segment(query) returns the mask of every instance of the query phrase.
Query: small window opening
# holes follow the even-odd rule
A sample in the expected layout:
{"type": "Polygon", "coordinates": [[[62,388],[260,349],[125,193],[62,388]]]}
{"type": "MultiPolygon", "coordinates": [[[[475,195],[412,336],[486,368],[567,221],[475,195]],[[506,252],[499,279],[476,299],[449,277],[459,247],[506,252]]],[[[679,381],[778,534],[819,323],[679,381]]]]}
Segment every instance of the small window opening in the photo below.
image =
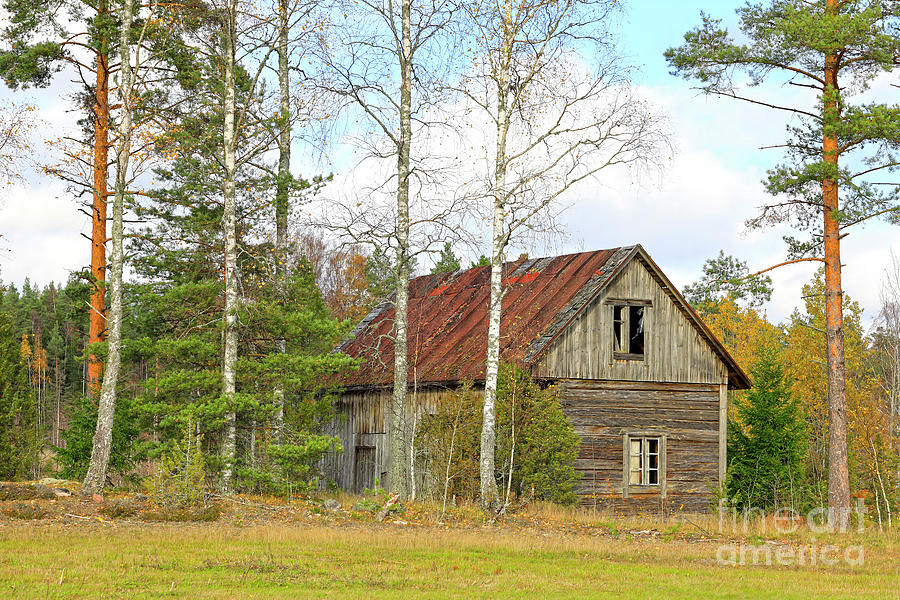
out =
{"type": "Polygon", "coordinates": [[[630,355],[619,357],[623,358],[642,359],[645,352],[645,330],[644,325],[645,307],[641,305],[613,305],[613,323],[614,353],[622,355],[630,355]]]}

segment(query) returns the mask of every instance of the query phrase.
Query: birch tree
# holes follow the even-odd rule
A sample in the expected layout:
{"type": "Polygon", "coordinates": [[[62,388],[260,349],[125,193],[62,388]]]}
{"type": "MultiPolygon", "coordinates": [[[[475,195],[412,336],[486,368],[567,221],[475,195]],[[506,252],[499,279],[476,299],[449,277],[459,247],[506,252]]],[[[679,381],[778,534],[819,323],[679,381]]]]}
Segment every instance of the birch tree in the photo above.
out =
{"type": "Polygon", "coordinates": [[[767,173],[766,190],[776,198],[747,224],[752,227],[789,222],[808,234],[805,239],[787,238],[790,259],[783,264],[813,261],[824,264],[829,433],[828,522],[844,531],[850,523],[850,489],[847,430],[847,382],[845,367],[841,241],[850,228],[878,217],[897,222],[899,181],[896,176],[900,146],[900,105],[856,99],[878,76],[891,71],[900,55],[900,40],[895,36],[900,10],[896,3],[877,0],[776,0],[763,4],[749,4],[738,9],[739,27],[746,40],[736,41],[718,20],[702,14],[702,25],[686,34],[683,46],[669,49],[665,55],[675,74],[696,80],[704,93],[736,99],[791,115],[796,121],[788,127],[788,142],[777,147],[785,149],[789,162],[776,166],[767,173]],[[793,98],[757,85],[781,77],[781,82],[812,93],[810,98],[793,98]],[[745,81],[735,77],[740,73],[748,75],[745,81]]]}
{"type": "Polygon", "coordinates": [[[614,0],[485,0],[464,5],[472,36],[472,71],[465,77],[460,89],[471,105],[467,113],[479,123],[486,122],[492,134],[481,144],[485,151],[479,193],[490,205],[491,239],[491,268],[488,335],[480,458],[481,503],[487,510],[499,509],[495,462],[496,395],[500,350],[505,251],[518,234],[537,229],[538,220],[551,218],[565,192],[582,182],[595,178],[601,171],[623,165],[646,166],[655,164],[664,138],[661,122],[652,109],[635,96],[628,82],[629,71],[618,62],[610,26],[620,4],[614,0]]]}
{"type": "Polygon", "coordinates": [[[105,485],[110,455],[117,389],[121,359],[122,322],[123,312],[122,297],[124,257],[124,235],[123,218],[130,157],[133,126],[133,111],[134,69],[139,67],[140,51],[133,60],[132,53],[134,48],[140,49],[140,44],[132,45],[132,26],[134,19],[134,0],[124,0],[120,9],[119,50],[120,58],[118,94],[121,106],[117,128],[116,168],[111,239],[112,248],[109,288],[111,299],[108,316],[108,353],[100,391],[96,431],[93,440],[90,464],[82,486],[82,494],[96,494],[101,493],[105,485]]]}
{"type": "Polygon", "coordinates": [[[236,387],[238,307],[237,234],[235,175],[236,177],[236,111],[235,92],[236,46],[238,42],[237,21],[237,0],[227,0],[222,14],[223,68],[223,110],[222,143],[224,178],[223,183],[224,276],[224,344],[222,374],[222,394],[225,406],[225,427],[223,445],[222,491],[229,494],[232,490],[232,480],[236,454],[236,387]]]}
{"type": "Polygon", "coordinates": [[[887,403],[889,438],[894,444],[900,437],[900,258],[892,252],[889,264],[884,273],[880,293],[881,308],[876,318],[873,339],[874,359],[878,375],[879,383],[887,403]]]}
{"type": "MultiPolygon", "coordinates": [[[[327,209],[332,213],[329,222],[352,242],[373,244],[377,247],[393,246],[396,285],[392,297],[395,313],[393,332],[394,353],[390,440],[391,458],[389,472],[391,491],[405,499],[411,491],[411,447],[413,440],[407,420],[410,409],[407,396],[410,383],[408,359],[408,285],[415,253],[413,223],[441,228],[454,208],[439,207],[438,199],[432,194],[425,207],[424,189],[434,186],[435,168],[413,150],[415,137],[435,124],[428,122],[428,109],[435,94],[435,83],[452,60],[438,55],[452,12],[453,5],[444,0],[410,1],[363,0],[355,3],[340,3],[333,9],[327,37],[323,37],[316,57],[323,67],[318,87],[337,99],[339,107],[351,119],[365,123],[367,127],[352,138],[374,164],[376,184],[366,185],[367,202],[355,198],[327,209]],[[386,195],[393,197],[393,208],[374,208],[371,198],[386,195]]],[[[440,237],[432,232],[421,237],[418,248],[426,248],[440,237]]]]}
{"type": "MultiPolygon", "coordinates": [[[[222,453],[223,461],[221,487],[224,493],[231,492],[236,458],[237,410],[238,316],[241,305],[237,226],[237,179],[241,168],[269,171],[262,163],[266,153],[275,145],[279,148],[279,164],[276,178],[276,276],[283,284],[286,280],[287,200],[291,186],[290,163],[290,87],[288,57],[292,14],[298,5],[280,0],[274,13],[256,12],[257,7],[243,5],[234,0],[225,0],[215,7],[220,22],[222,90],[222,184],[224,251],[224,318],[222,378],[222,399],[225,409],[222,453]],[[269,100],[263,89],[264,75],[272,55],[278,57],[279,96],[274,110],[268,104],[269,100]],[[240,104],[236,95],[238,76],[245,94],[240,104]],[[267,117],[272,114],[279,115],[278,126],[273,129],[267,117]]],[[[280,383],[275,386],[276,422],[280,432],[283,426],[284,390],[280,383]]],[[[284,343],[278,340],[279,351],[283,353],[284,343]]]]}

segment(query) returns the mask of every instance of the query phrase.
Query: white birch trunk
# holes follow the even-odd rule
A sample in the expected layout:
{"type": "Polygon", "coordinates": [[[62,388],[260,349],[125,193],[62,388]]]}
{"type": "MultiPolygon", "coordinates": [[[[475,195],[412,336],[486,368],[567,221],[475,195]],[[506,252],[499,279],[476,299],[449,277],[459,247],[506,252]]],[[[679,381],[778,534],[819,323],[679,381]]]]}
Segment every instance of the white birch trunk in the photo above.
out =
{"type": "Polygon", "coordinates": [[[480,454],[480,492],[482,506],[488,510],[497,510],[499,501],[498,487],[495,476],[496,420],[496,398],[499,364],[501,315],[503,291],[502,279],[505,248],[507,242],[505,217],[506,201],[506,149],[509,126],[508,98],[509,76],[509,41],[505,31],[500,56],[500,68],[496,75],[497,95],[495,175],[493,201],[491,269],[486,367],[480,454]]]}
{"type": "MultiPolygon", "coordinates": [[[[104,489],[110,458],[117,386],[121,360],[122,286],[124,254],[123,243],[124,232],[123,225],[124,199],[131,148],[132,124],[131,99],[134,75],[131,60],[131,43],[120,43],[120,94],[122,107],[118,131],[119,144],[117,159],[113,209],[113,220],[111,236],[112,250],[110,261],[108,328],[108,353],[99,400],[97,424],[93,440],[90,464],[82,488],[82,494],[100,494],[104,489]]],[[[120,40],[129,40],[133,19],[133,0],[124,0],[122,8],[120,30],[120,40]]]]}
{"type": "Polygon", "coordinates": [[[408,369],[407,345],[408,333],[408,299],[410,270],[409,253],[409,192],[411,125],[411,0],[401,0],[401,34],[399,58],[402,78],[400,96],[400,132],[398,152],[398,178],[396,235],[398,243],[396,257],[396,287],[394,345],[394,383],[392,400],[390,483],[391,491],[404,500],[408,497],[410,486],[407,465],[407,454],[410,450],[407,422],[408,369]]]}
{"type": "Polygon", "coordinates": [[[235,82],[236,4],[234,0],[230,0],[225,18],[224,97],[223,148],[225,174],[223,187],[224,203],[223,222],[225,242],[225,299],[224,314],[225,320],[222,380],[222,394],[226,404],[223,446],[223,465],[221,487],[223,493],[231,493],[236,453],[236,409],[235,404],[236,384],[238,285],[236,232],[235,151],[236,140],[235,121],[235,82]]]}
{"type": "MultiPolygon", "coordinates": [[[[283,301],[287,283],[288,271],[286,251],[287,247],[288,203],[289,198],[291,138],[290,113],[290,84],[288,47],[289,21],[289,0],[279,0],[279,33],[277,43],[279,88],[282,125],[278,142],[279,152],[278,175],[276,197],[276,243],[275,241],[277,290],[283,301]]],[[[284,431],[284,404],[285,392],[280,373],[274,391],[274,420],[276,443],[282,443],[284,431]]],[[[286,341],[281,339],[276,342],[278,352],[283,355],[286,351],[286,341]]]]}

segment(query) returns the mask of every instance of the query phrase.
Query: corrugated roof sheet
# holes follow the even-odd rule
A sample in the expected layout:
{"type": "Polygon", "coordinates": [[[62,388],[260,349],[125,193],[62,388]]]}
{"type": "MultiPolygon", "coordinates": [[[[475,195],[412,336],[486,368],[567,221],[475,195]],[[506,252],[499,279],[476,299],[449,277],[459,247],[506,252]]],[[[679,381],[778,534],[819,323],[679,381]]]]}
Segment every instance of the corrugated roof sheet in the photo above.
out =
{"type": "MultiPolygon", "coordinates": [[[[447,274],[428,275],[415,278],[410,283],[408,346],[410,379],[420,383],[465,380],[483,380],[487,345],[490,266],[447,274]]],[[[598,293],[633,250],[634,246],[514,262],[504,265],[505,283],[501,324],[501,356],[507,360],[529,360],[538,354],[594,294],[598,293]]],[[[374,309],[337,349],[364,361],[360,369],[344,382],[349,386],[376,386],[392,384],[394,355],[391,335],[395,312],[391,302],[384,302],[374,309]]]]}

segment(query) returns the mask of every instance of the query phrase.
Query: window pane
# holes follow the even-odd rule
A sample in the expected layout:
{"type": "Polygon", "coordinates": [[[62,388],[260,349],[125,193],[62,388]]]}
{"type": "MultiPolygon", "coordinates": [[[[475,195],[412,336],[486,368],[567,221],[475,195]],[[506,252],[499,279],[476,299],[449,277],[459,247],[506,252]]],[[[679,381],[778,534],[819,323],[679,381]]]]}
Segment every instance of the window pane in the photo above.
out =
{"type": "Polygon", "coordinates": [[[648,438],[647,440],[648,450],[648,454],[658,455],[659,441],[657,438],[648,438]]]}
{"type": "Polygon", "coordinates": [[[631,439],[630,443],[631,451],[631,456],[640,458],[642,454],[642,438],[636,438],[635,439],[631,439]]]}
{"type": "Polygon", "coordinates": [[[628,351],[634,354],[644,354],[644,307],[640,306],[629,306],[629,330],[630,347],[628,351]]]}
{"type": "Polygon", "coordinates": [[[651,485],[655,485],[659,484],[659,474],[658,470],[649,469],[648,472],[648,481],[647,483],[651,485]]]}
{"type": "Polygon", "coordinates": [[[643,483],[643,466],[644,462],[643,443],[643,438],[632,438],[629,442],[629,483],[632,485],[639,485],[643,483]]]}
{"type": "Polygon", "coordinates": [[[622,347],[624,346],[623,339],[623,311],[625,307],[621,306],[614,306],[613,309],[614,351],[621,352],[627,351],[622,347]]]}

